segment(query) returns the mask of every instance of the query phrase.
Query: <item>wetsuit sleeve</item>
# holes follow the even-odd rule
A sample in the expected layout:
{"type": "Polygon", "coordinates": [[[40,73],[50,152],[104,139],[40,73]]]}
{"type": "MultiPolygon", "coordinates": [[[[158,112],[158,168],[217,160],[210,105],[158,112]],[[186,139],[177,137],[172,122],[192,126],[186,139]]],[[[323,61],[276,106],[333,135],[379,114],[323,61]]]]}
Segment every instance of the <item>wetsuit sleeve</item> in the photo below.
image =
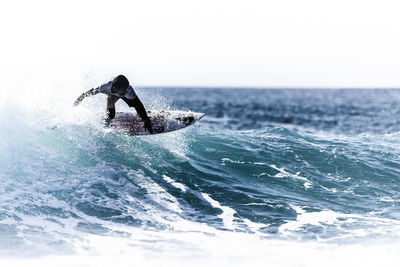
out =
{"type": "Polygon", "coordinates": [[[96,88],[95,89],[98,93],[102,93],[108,95],[112,94],[111,93],[111,91],[112,81],[109,82],[104,84],[103,84],[96,88]]]}
{"type": "Polygon", "coordinates": [[[115,118],[116,111],[115,110],[115,104],[118,100],[119,98],[115,96],[108,96],[107,99],[107,108],[105,122],[107,126],[109,124],[111,120],[115,118]]]}
{"type": "Polygon", "coordinates": [[[134,107],[136,110],[141,119],[144,121],[148,119],[149,119],[146,111],[142,103],[138,97],[137,97],[133,99],[128,99],[124,97],[122,99],[127,103],[129,107],[134,107]]]}
{"type": "Polygon", "coordinates": [[[97,94],[98,93],[100,92],[96,89],[98,88],[93,88],[95,89],[91,89],[84,93],[79,96],[76,100],[73,105],[75,106],[79,105],[82,100],[86,97],[97,94]]]}

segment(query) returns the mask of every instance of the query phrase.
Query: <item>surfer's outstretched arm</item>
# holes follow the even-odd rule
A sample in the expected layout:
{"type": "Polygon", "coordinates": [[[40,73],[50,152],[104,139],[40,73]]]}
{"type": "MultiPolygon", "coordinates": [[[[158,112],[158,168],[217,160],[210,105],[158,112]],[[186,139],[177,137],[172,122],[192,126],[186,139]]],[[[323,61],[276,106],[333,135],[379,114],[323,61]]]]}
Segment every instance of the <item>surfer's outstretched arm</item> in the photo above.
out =
{"type": "Polygon", "coordinates": [[[96,88],[92,88],[94,89],[91,89],[84,93],[79,96],[74,103],[73,106],[77,106],[81,103],[84,98],[89,96],[94,95],[98,93],[98,90],[96,88]]]}

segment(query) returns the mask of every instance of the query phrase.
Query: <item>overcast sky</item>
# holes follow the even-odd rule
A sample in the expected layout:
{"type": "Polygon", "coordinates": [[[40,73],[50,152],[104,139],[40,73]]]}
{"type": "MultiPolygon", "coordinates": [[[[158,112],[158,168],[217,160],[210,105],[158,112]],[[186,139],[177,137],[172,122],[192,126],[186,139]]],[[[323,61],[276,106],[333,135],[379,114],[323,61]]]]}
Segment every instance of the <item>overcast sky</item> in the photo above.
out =
{"type": "Polygon", "coordinates": [[[79,69],[79,73],[98,79],[124,73],[138,85],[189,86],[312,87],[400,87],[400,17],[398,1],[338,0],[333,1],[313,0],[246,1],[204,0],[199,1],[181,0],[111,1],[22,1],[15,0],[0,2],[1,58],[0,69],[2,76],[24,73],[48,73],[63,72],[76,75],[72,70],[79,69]]]}

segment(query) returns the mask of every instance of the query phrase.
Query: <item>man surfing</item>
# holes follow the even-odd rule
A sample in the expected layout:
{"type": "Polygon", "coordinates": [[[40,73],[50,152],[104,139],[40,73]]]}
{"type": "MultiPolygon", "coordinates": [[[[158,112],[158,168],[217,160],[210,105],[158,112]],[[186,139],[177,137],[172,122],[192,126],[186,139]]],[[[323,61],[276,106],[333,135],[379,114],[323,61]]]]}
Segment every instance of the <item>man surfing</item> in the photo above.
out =
{"type": "Polygon", "coordinates": [[[115,103],[120,99],[124,100],[128,105],[130,107],[134,107],[140,117],[144,123],[144,128],[153,134],[152,124],[142,103],[136,94],[133,88],[129,85],[129,81],[124,75],[119,75],[111,81],[100,86],[96,88],[91,89],[79,96],[77,100],[74,102],[74,106],[79,105],[82,100],[86,97],[100,93],[107,94],[107,113],[105,121],[107,126],[115,116],[115,103]]]}

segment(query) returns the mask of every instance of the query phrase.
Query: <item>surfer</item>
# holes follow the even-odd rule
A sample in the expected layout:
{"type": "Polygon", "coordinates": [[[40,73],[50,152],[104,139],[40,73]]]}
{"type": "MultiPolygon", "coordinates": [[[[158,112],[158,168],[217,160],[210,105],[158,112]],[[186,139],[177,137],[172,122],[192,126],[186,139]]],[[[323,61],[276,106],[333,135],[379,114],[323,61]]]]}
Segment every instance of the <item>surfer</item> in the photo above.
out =
{"type": "Polygon", "coordinates": [[[91,89],[79,96],[77,100],[74,102],[74,106],[79,105],[82,100],[86,97],[100,93],[107,94],[107,109],[105,121],[107,126],[115,116],[115,103],[120,99],[124,100],[128,105],[130,107],[134,107],[140,117],[144,123],[144,128],[148,130],[152,135],[153,133],[152,124],[142,103],[129,83],[128,79],[123,75],[119,75],[112,80],[96,88],[91,89]]]}

